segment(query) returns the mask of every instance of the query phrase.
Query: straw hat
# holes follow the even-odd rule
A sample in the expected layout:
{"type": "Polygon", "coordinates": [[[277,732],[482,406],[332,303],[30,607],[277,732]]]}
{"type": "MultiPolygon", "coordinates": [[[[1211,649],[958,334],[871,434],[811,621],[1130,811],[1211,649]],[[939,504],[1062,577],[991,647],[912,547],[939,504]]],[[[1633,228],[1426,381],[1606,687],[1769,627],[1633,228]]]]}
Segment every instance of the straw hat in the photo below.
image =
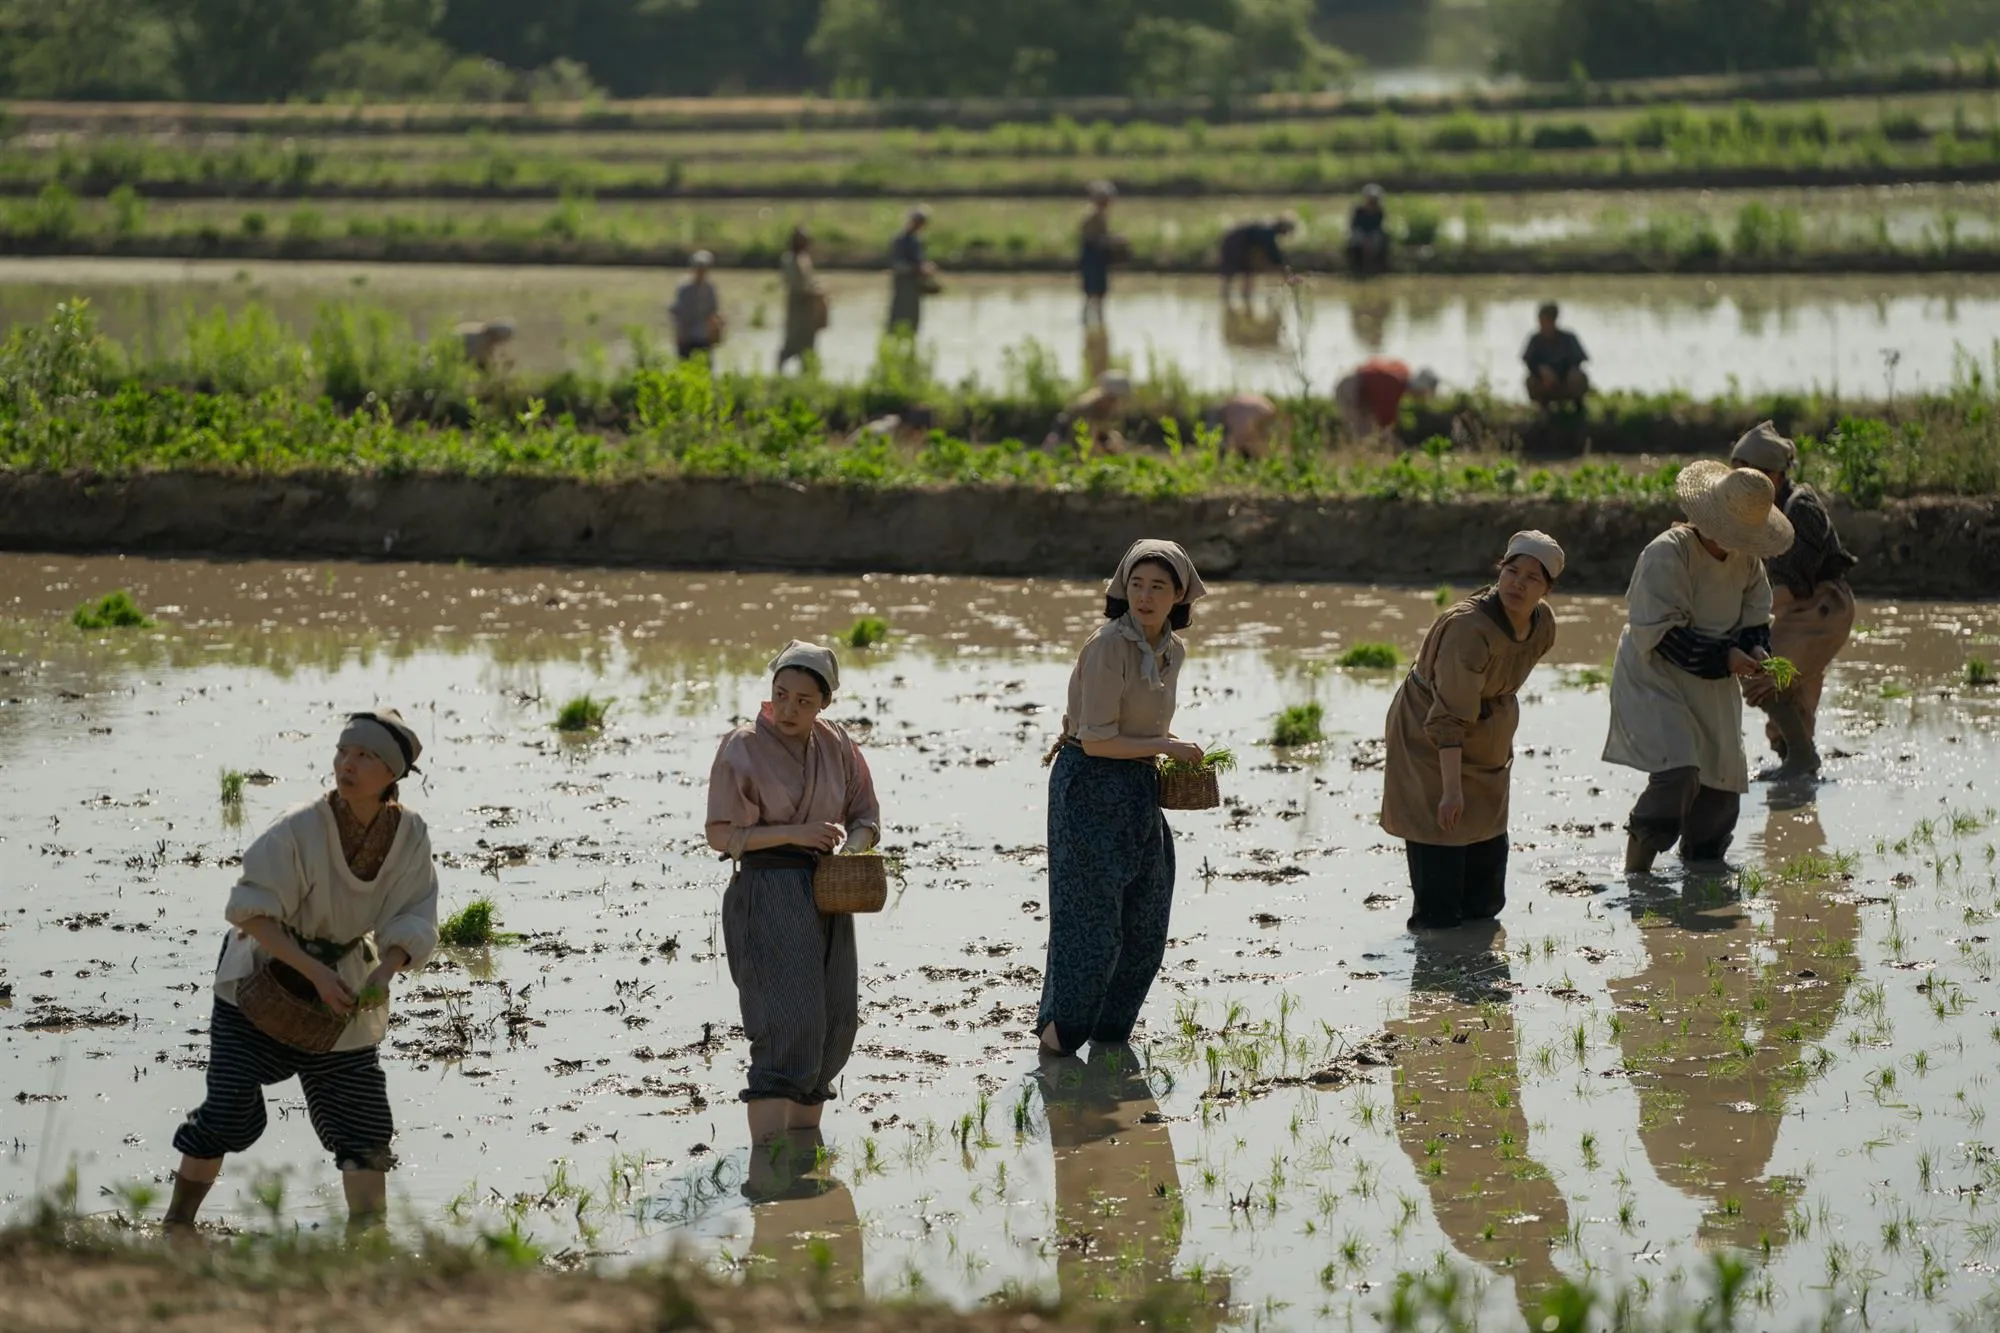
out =
{"type": "Polygon", "coordinates": [[[1770,480],[1759,471],[1734,467],[1717,460],[1703,459],[1689,465],[1680,472],[1676,489],[1683,509],[1700,533],[1724,548],[1761,558],[1778,556],[1791,548],[1795,537],[1790,521],[1774,506],[1775,491],[1770,480]]]}

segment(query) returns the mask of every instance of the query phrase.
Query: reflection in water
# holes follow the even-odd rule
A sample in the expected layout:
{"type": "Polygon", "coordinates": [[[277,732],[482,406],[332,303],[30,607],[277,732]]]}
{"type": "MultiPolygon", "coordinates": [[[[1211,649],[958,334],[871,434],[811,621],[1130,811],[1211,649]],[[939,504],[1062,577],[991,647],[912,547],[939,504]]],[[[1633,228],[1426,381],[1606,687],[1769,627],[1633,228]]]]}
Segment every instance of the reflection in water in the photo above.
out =
{"type": "MultiPolygon", "coordinates": [[[[1088,1058],[1043,1056],[1038,1073],[1053,1153],[1056,1200],[1058,1277],[1063,1300],[1093,1299],[1134,1300],[1176,1281],[1175,1265],[1187,1219],[1172,1141],[1137,1052],[1125,1044],[1091,1045],[1088,1058]]],[[[1214,1311],[1227,1305],[1228,1283],[1225,1277],[1183,1292],[1190,1304],[1214,1311]]]]}
{"type": "Polygon", "coordinates": [[[1082,359],[1086,378],[1095,380],[1111,368],[1112,358],[1108,330],[1101,324],[1085,326],[1082,359]]]}
{"type": "Polygon", "coordinates": [[[1512,1273],[1524,1309],[1530,1296],[1563,1280],[1551,1257],[1550,1241],[1568,1230],[1567,1205],[1548,1171],[1528,1156],[1528,1126],[1522,1106],[1518,1045],[1503,931],[1496,921],[1417,935],[1408,1018],[1387,1025],[1402,1041],[1395,1069],[1395,1113],[1399,1140],[1429,1190],[1437,1222],[1459,1252],[1499,1273],[1512,1273]]]}
{"type": "Polygon", "coordinates": [[[760,1262],[756,1274],[795,1286],[860,1295],[864,1286],[864,1238],[852,1194],[845,1184],[831,1177],[819,1130],[793,1131],[786,1140],[751,1151],[749,1173],[743,1192],[753,1205],[754,1230],[750,1253],[760,1262]]]}
{"type": "MultiPolygon", "coordinates": [[[[1860,921],[1856,905],[1830,894],[1828,884],[1796,865],[1752,881],[1772,908],[1769,928],[1759,929],[1735,881],[1690,877],[1679,890],[1656,877],[1637,882],[1629,905],[1645,943],[1648,965],[1639,976],[1611,981],[1623,1054],[1640,1101],[1640,1138],[1660,1179],[1705,1205],[1701,1239],[1746,1247],[1780,1247],[1789,1236],[1789,1212],[1800,1184],[1766,1175],[1788,1099],[1809,1077],[1802,1055],[1828,1034],[1853,976],[1860,921]]],[[[1825,840],[1815,812],[1774,796],[1763,837],[1768,857],[1787,860],[1820,851],[1825,840]]]]}
{"type": "Polygon", "coordinates": [[[1372,354],[1380,353],[1384,346],[1391,306],[1387,298],[1372,293],[1370,289],[1364,288],[1353,297],[1349,305],[1350,326],[1353,339],[1363,351],[1372,354]]]}

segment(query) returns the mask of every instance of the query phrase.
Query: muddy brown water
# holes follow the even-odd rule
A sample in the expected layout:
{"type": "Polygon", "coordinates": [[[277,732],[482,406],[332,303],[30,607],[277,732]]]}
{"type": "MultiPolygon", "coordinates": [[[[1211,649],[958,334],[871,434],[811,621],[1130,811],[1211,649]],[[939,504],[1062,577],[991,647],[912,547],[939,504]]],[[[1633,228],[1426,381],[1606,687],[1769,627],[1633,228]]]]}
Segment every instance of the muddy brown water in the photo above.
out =
{"type": "MultiPolygon", "coordinates": [[[[1519,1326],[1519,1304],[1556,1276],[1649,1282],[1656,1305],[1700,1289],[1712,1250],[1738,1246],[1756,1263],[1757,1327],[1793,1327],[1864,1299],[1879,1327],[1944,1327],[1988,1292],[1996,1256],[1986,1197],[2000,1182],[1985,1120],[1995,1039],[1993,831],[1988,827],[2000,694],[1961,686],[1968,658],[1996,656],[2000,606],[1871,602],[1827,693],[1829,779],[1812,800],[1759,787],[1747,801],[1731,877],[1628,882],[1616,872],[1635,775],[1599,762],[1618,604],[1564,595],[1558,646],[1527,689],[1516,772],[1510,904],[1500,934],[1412,947],[1400,852],[1375,827],[1377,737],[1394,674],[1337,670],[1337,652],[1367,639],[1412,649],[1436,610],[1431,593],[1341,586],[1221,586],[1199,607],[1179,731],[1240,751],[1224,810],[1174,816],[1180,868],[1172,946],[1145,1013],[1140,1072],[1101,1061],[1039,1070],[1028,1034],[1045,937],[1043,753],[1097,592],[1084,583],[5,557],[0,570],[0,1189],[16,1210],[74,1163],[84,1209],[115,1211],[122,1186],[164,1179],[176,1119],[196,1099],[229,858],[285,805],[318,795],[341,710],[395,701],[427,738],[427,775],[409,796],[431,825],[447,910],[486,894],[519,943],[451,954],[401,987],[387,1055],[400,1130],[399,1224],[521,1230],[551,1253],[624,1263],[688,1243],[723,1268],[817,1269],[879,1295],[925,1290],[961,1302],[1010,1287],[1089,1296],[1173,1276],[1243,1319],[1287,1328],[1368,1320],[1397,1271],[1446,1262],[1472,1278],[1493,1327],[1519,1326]],[[847,655],[834,716],[863,736],[906,876],[882,915],[862,921],[864,1033],[826,1127],[834,1154],[823,1193],[749,1207],[738,1087],[744,1054],[715,919],[724,873],[700,839],[704,786],[716,736],[762,697],[764,657],[789,635],[833,635],[866,612],[896,627],[887,648],[847,655]],[[77,601],[123,586],[162,619],[158,629],[84,635],[66,622],[77,601]],[[1327,742],[1285,754],[1260,743],[1280,707],[1312,699],[1326,708],[1327,742]],[[603,737],[578,743],[549,729],[560,702],[586,690],[614,701],[603,737]],[[217,799],[223,769],[268,773],[233,824],[217,799]]],[[[257,1173],[284,1172],[286,1221],[326,1222],[339,1192],[292,1087],[277,1088],[268,1136],[225,1174],[212,1211],[232,1227],[268,1225],[257,1173]]]]}
{"type": "MultiPolygon", "coordinates": [[[[1648,392],[1686,391],[1697,396],[1820,389],[1867,400],[1950,383],[1960,350],[1987,365],[2000,332],[2000,278],[1956,275],[1939,277],[1391,278],[1358,288],[1337,279],[1315,278],[1301,306],[1274,290],[1262,293],[1254,315],[1225,318],[1212,279],[1121,275],[1107,307],[1107,346],[1086,348],[1075,284],[1068,278],[946,275],[944,293],[927,303],[921,341],[942,383],[974,378],[992,389],[1019,388],[1022,350],[1034,340],[1059,374],[1076,381],[1103,355],[1150,381],[1177,374],[1201,392],[1237,388],[1296,394],[1302,379],[1320,394],[1364,357],[1384,352],[1434,368],[1454,390],[1488,384],[1502,400],[1522,399],[1518,357],[1540,302],[1557,298],[1593,357],[1590,373],[1602,387],[1648,392]]],[[[45,320],[57,300],[91,298],[108,332],[153,356],[179,355],[187,313],[261,302],[303,336],[323,303],[354,300],[389,308],[426,334],[465,320],[511,317],[520,331],[510,350],[517,366],[542,375],[567,366],[615,368],[630,361],[629,327],[639,325],[670,344],[665,314],[680,272],[570,267],[0,258],[0,318],[10,323],[45,320]]],[[[841,272],[826,276],[833,321],[819,342],[825,375],[845,382],[866,377],[887,315],[886,277],[841,272]]],[[[731,329],[721,360],[730,367],[769,370],[782,335],[782,301],[775,273],[731,271],[716,277],[731,329]]]]}

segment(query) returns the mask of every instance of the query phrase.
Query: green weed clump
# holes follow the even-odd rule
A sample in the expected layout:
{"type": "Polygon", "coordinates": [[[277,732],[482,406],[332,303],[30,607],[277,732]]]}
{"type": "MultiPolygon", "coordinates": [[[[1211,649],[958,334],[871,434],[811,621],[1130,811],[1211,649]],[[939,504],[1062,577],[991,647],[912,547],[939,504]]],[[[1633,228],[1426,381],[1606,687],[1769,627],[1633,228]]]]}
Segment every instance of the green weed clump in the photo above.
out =
{"type": "Polygon", "coordinates": [[[79,629],[89,631],[119,628],[151,628],[157,623],[145,614],[128,591],[121,589],[102,596],[94,602],[87,601],[76,608],[71,617],[73,625],[79,629]]]}
{"type": "Polygon", "coordinates": [[[1982,688],[1994,685],[1996,678],[1995,669],[1990,661],[1980,658],[1972,658],[1965,665],[1965,682],[1968,687],[1982,688]]]}
{"type": "Polygon", "coordinates": [[[857,619],[844,635],[844,639],[848,646],[857,649],[869,649],[886,642],[889,636],[890,628],[886,620],[872,616],[864,616],[857,619]]]}
{"type": "Polygon", "coordinates": [[[1160,768],[1163,773],[1180,772],[1210,772],[1219,774],[1233,771],[1238,761],[1233,751],[1225,746],[1205,751],[1200,763],[1192,764],[1170,759],[1161,761],[1160,768]]]}
{"type": "Polygon", "coordinates": [[[1344,651],[1336,662],[1340,667],[1351,669],[1384,670],[1396,668],[1402,661],[1401,653],[1394,645],[1380,642],[1369,642],[1355,645],[1344,651]]]}
{"type": "Polygon", "coordinates": [[[243,801],[246,781],[246,774],[238,770],[225,770],[220,777],[220,799],[224,806],[240,807],[243,801]]]}
{"type": "Polygon", "coordinates": [[[1276,719],[1272,735],[1272,744],[1280,748],[1291,748],[1315,744],[1323,740],[1324,709],[1317,701],[1285,708],[1276,719]]]}
{"type": "Polygon", "coordinates": [[[470,948],[488,947],[498,942],[495,906],[490,899],[479,897],[439,924],[439,942],[447,946],[470,948]]]}
{"type": "Polygon", "coordinates": [[[580,733],[602,729],[610,705],[608,701],[599,701],[587,693],[571,699],[565,703],[559,712],[554,724],[556,730],[566,733],[580,733]]]}

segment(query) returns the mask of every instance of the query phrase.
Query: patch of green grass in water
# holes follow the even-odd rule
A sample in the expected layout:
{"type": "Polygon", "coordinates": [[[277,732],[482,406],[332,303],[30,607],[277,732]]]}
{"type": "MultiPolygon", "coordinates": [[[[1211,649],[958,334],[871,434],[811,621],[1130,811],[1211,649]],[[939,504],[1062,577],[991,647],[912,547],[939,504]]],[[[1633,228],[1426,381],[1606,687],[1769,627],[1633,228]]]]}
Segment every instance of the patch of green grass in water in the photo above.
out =
{"type": "Polygon", "coordinates": [[[869,649],[884,643],[889,638],[890,628],[887,621],[878,617],[864,616],[857,619],[843,637],[848,646],[857,649],[869,649]]]}
{"type": "Polygon", "coordinates": [[[1272,735],[1272,743],[1279,748],[1289,748],[1319,743],[1323,738],[1324,709],[1317,701],[1304,704],[1289,706],[1276,718],[1272,735]]]}
{"type": "Polygon", "coordinates": [[[1341,668],[1380,670],[1393,669],[1401,663],[1402,657],[1395,645],[1379,642],[1355,644],[1340,655],[1337,663],[1341,668]]]}
{"type": "Polygon", "coordinates": [[[553,725],[559,731],[573,734],[602,729],[611,701],[599,701],[587,693],[571,699],[562,706],[553,725]]]}
{"type": "Polygon", "coordinates": [[[496,929],[496,907],[490,899],[479,897],[442,922],[439,928],[439,943],[450,947],[473,948],[487,947],[508,942],[516,937],[496,929]]]}
{"type": "Polygon", "coordinates": [[[128,591],[120,589],[102,596],[94,602],[86,602],[79,605],[72,614],[72,624],[79,629],[89,631],[119,628],[152,628],[157,623],[145,614],[128,591]]]}
{"type": "Polygon", "coordinates": [[[246,781],[246,775],[238,770],[224,770],[220,776],[220,799],[225,806],[240,806],[243,800],[246,781]]]}

